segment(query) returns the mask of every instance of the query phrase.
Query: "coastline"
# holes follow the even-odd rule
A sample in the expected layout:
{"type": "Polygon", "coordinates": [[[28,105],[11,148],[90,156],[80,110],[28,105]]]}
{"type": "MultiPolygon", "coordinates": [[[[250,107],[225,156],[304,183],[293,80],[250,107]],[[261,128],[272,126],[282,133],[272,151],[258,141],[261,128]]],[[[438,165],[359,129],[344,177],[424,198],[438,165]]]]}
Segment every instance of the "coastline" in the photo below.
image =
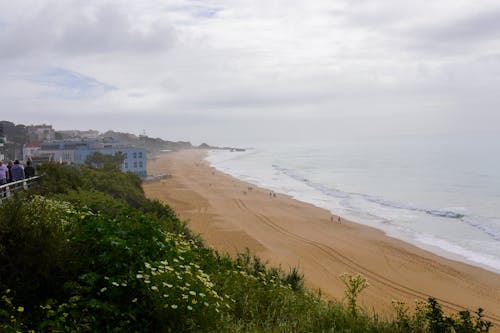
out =
{"type": "Polygon", "coordinates": [[[430,296],[437,298],[446,310],[458,311],[464,308],[474,311],[479,307],[484,308],[487,319],[500,327],[500,275],[481,268],[444,258],[385,235],[382,231],[343,219],[339,224],[335,215],[333,223],[328,211],[281,194],[275,198],[269,195],[269,191],[241,181],[214,169],[204,159],[204,150],[185,150],[158,156],[157,160],[149,162],[149,172],[173,174],[171,178],[144,184],[147,197],[160,199],[173,207],[182,219],[188,220],[190,228],[201,235],[208,246],[233,254],[244,251],[247,247],[255,254],[268,261],[271,265],[280,266],[285,270],[296,265],[305,276],[306,286],[312,289],[320,289],[325,298],[342,299],[344,289],[338,276],[344,272],[361,273],[366,276],[371,286],[361,294],[359,303],[367,309],[373,309],[381,314],[391,315],[391,300],[405,301],[412,309],[415,298],[423,300],[430,296]]]}

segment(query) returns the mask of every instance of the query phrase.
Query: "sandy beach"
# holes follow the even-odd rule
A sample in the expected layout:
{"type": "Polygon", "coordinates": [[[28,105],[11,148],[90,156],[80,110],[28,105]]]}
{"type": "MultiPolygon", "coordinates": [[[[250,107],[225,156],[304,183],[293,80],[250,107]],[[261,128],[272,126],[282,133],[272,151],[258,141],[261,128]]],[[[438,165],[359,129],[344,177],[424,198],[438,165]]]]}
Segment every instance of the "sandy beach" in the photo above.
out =
{"type": "Polygon", "coordinates": [[[343,286],[338,276],[344,272],[364,274],[371,286],[363,292],[359,302],[367,309],[373,309],[383,315],[391,316],[391,300],[406,301],[412,309],[415,299],[424,300],[429,296],[437,298],[446,310],[458,311],[465,308],[473,311],[480,307],[486,310],[486,318],[494,323],[496,332],[500,327],[500,275],[483,269],[443,258],[388,236],[378,230],[342,219],[339,224],[337,217],[325,210],[293,199],[285,195],[270,196],[270,191],[236,179],[213,168],[203,160],[204,150],[186,150],[159,156],[157,160],[148,162],[149,174],[168,173],[173,177],[143,184],[147,197],[160,199],[173,207],[182,219],[187,220],[191,229],[201,234],[207,245],[231,254],[244,251],[247,247],[254,254],[286,271],[291,267],[297,267],[304,274],[307,287],[321,291],[325,298],[343,299],[343,286]]]}

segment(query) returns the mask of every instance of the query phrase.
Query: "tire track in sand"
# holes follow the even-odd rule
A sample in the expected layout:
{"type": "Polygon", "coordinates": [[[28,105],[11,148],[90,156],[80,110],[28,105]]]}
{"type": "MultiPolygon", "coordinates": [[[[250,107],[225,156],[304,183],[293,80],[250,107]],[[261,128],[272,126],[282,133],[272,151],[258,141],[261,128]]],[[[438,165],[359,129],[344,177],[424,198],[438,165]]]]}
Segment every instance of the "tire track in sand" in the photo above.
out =
{"type": "MultiPolygon", "coordinates": [[[[357,271],[363,274],[372,281],[374,281],[400,293],[415,298],[426,300],[430,295],[397,282],[386,277],[354,261],[344,254],[328,245],[307,238],[287,230],[274,222],[268,217],[263,214],[255,212],[248,208],[244,202],[240,199],[234,199],[235,203],[241,211],[245,211],[253,215],[266,225],[282,235],[316,248],[330,258],[340,262],[353,271],[357,271]]],[[[434,297],[443,307],[456,312],[464,310],[464,306],[436,297],[434,297]]],[[[496,326],[500,326],[500,318],[494,315],[485,314],[484,318],[490,321],[496,326]]]]}

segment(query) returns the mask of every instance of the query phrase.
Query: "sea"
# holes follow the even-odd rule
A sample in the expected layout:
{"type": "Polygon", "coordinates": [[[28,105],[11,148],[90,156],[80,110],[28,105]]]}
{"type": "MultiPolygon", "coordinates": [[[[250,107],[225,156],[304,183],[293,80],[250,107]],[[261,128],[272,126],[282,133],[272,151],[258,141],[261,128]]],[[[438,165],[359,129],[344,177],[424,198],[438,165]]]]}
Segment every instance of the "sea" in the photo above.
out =
{"type": "Polygon", "coordinates": [[[500,133],[474,133],[476,134],[432,135],[339,139],[317,142],[264,142],[246,146],[246,151],[212,150],[206,159],[215,168],[237,178],[328,210],[347,219],[382,230],[389,236],[408,242],[436,254],[478,266],[500,273],[500,133]]]}

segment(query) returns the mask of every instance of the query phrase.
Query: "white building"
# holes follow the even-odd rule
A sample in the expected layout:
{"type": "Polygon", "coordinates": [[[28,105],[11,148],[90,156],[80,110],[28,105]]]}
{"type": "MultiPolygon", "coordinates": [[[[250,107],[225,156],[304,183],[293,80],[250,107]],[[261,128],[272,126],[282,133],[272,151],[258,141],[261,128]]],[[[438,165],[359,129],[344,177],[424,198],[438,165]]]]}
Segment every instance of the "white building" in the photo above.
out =
{"type": "Polygon", "coordinates": [[[33,157],[37,155],[37,151],[40,150],[41,146],[41,142],[37,141],[23,145],[23,161],[26,161],[32,159],[33,157]]]}
{"type": "Polygon", "coordinates": [[[146,150],[142,148],[120,146],[116,141],[104,143],[97,141],[61,141],[44,142],[39,149],[32,151],[32,157],[45,156],[49,156],[50,161],[69,163],[84,164],[89,156],[97,152],[106,155],[114,155],[121,152],[124,156],[124,162],[120,165],[120,169],[125,172],[131,172],[143,178],[147,177],[147,167],[146,150]]]}

